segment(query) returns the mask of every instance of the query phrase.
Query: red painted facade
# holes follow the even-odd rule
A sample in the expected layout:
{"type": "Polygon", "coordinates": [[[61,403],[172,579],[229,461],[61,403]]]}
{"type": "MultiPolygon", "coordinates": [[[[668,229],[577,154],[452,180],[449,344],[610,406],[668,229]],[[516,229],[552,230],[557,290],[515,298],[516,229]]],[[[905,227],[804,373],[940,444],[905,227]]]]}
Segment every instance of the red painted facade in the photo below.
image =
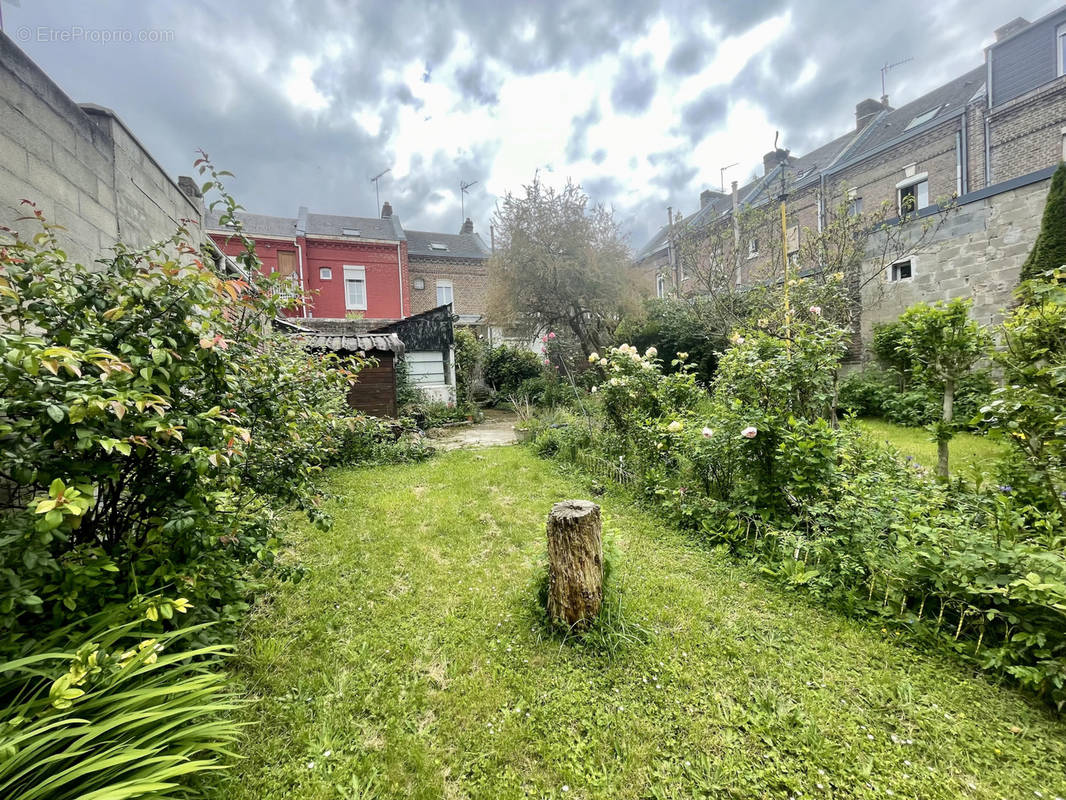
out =
{"type": "MultiPolygon", "coordinates": [[[[343,319],[351,312],[346,308],[344,288],[344,266],[364,267],[366,282],[366,311],[353,313],[368,319],[396,319],[411,316],[410,283],[406,242],[347,241],[317,236],[288,238],[252,235],[264,273],[270,274],[278,270],[278,251],[296,253],[296,270],[300,281],[314,298],[307,309],[298,309],[288,312],[288,316],[343,319]],[[322,277],[322,268],[330,269],[331,275],[327,280],[322,277]]],[[[212,238],[222,251],[231,256],[239,254],[242,248],[239,242],[223,235],[211,233],[212,238]]]]}

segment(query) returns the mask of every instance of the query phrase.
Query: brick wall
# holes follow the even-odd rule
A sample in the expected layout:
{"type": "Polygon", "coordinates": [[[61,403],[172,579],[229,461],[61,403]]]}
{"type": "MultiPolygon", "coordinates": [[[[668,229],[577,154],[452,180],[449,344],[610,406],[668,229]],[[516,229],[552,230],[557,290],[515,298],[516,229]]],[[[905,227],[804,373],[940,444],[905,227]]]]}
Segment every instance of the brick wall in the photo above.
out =
{"type": "Polygon", "coordinates": [[[990,126],[992,181],[996,183],[1031,173],[1056,163],[1063,158],[1063,128],[1066,123],[1066,75],[992,110],[990,126]]]}
{"type": "Polygon", "coordinates": [[[436,280],[440,279],[453,281],[453,313],[461,315],[474,315],[485,316],[488,312],[488,260],[445,258],[431,258],[412,256],[409,261],[412,313],[417,314],[431,309],[437,306],[436,280]],[[414,283],[418,278],[425,282],[423,290],[415,288],[414,283]]]}
{"type": "Polygon", "coordinates": [[[181,219],[193,219],[192,234],[198,241],[201,208],[185,195],[145,149],[109,110],[91,106],[81,107],[72,100],[4,34],[0,33],[0,223],[28,236],[36,231],[30,223],[15,221],[27,212],[20,200],[33,200],[49,219],[67,229],[58,233],[70,257],[88,263],[104,254],[119,238],[132,246],[143,246],[172,234],[181,219]]]}

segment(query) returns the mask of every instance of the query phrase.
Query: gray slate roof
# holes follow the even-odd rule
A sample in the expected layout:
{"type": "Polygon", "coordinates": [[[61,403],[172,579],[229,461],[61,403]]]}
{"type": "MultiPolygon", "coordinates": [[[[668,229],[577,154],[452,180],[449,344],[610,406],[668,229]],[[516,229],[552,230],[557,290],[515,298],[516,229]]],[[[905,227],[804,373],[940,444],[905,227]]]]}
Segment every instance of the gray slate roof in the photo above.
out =
{"type": "Polygon", "coordinates": [[[490,255],[489,249],[479,235],[475,233],[467,234],[447,234],[419,231],[407,230],[408,256],[446,258],[479,259],[488,259],[490,255]],[[430,246],[430,242],[446,245],[446,250],[435,249],[430,246]]]}
{"type": "MultiPolygon", "coordinates": [[[[248,234],[270,236],[296,237],[297,220],[293,218],[278,217],[242,212],[236,214],[243,224],[243,231],[248,234]]],[[[219,214],[208,212],[205,216],[204,225],[206,229],[226,232],[233,230],[219,224],[219,214]]]]}
{"type": "Polygon", "coordinates": [[[404,241],[406,237],[399,218],[394,215],[388,218],[368,218],[308,213],[306,217],[306,234],[311,235],[344,236],[343,229],[351,229],[360,231],[360,237],[345,237],[356,241],[360,238],[393,241],[404,241]]]}

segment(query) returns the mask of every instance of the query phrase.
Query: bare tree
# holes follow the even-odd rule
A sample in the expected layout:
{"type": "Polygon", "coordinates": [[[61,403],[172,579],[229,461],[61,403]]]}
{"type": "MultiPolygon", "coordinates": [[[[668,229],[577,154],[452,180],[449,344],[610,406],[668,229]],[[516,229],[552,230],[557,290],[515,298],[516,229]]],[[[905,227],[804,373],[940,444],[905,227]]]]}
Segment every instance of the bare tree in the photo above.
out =
{"type": "Polygon", "coordinates": [[[635,306],[636,296],[629,273],[630,254],[610,211],[600,205],[592,205],[580,187],[568,181],[560,191],[545,185],[537,174],[520,196],[509,192],[497,208],[494,221],[498,246],[491,265],[490,307],[493,317],[502,321],[528,320],[536,328],[565,328],[573,333],[586,356],[608,345],[624,313],[635,306]]]}

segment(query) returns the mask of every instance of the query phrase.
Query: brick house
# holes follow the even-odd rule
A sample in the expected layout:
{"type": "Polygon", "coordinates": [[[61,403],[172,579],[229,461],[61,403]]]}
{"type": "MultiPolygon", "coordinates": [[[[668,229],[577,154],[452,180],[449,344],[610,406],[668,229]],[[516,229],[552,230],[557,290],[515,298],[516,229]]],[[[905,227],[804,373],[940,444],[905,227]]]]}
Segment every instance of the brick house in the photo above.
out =
{"type": "Polygon", "coordinates": [[[457,234],[446,234],[406,230],[411,287],[412,309],[416,314],[447,303],[452,303],[459,325],[484,326],[487,306],[489,249],[479,235],[474,231],[472,222],[468,217],[457,234]]]}
{"type": "Polygon", "coordinates": [[[764,278],[787,256],[801,273],[818,266],[796,263],[804,236],[824,229],[838,207],[868,211],[888,202],[893,212],[922,218],[941,213],[936,201],[952,198],[955,206],[938,221],[931,237],[885,264],[870,256],[861,283],[861,339],[867,342],[873,324],[896,318],[903,309],[916,302],[965,297],[974,299],[973,315],[982,323],[999,322],[1037,232],[1051,173],[1066,154],[1066,6],[1033,23],[1018,18],[996,30],[996,41],[985,50],[983,64],[896,109],[885,98],[857,103],[853,130],[801,157],[780,149],[765,154],[762,175],[728,194],[704,191],[698,211],[661,229],[636,256],[636,269],[647,294],[700,293],[694,275],[684,275],[677,251],[678,232],[689,226],[716,231],[730,247],[731,279],[743,286],[764,278]],[[762,228],[746,227],[745,210],[775,206],[785,195],[789,226],[785,242],[776,214],[763,214],[762,228]]]}

